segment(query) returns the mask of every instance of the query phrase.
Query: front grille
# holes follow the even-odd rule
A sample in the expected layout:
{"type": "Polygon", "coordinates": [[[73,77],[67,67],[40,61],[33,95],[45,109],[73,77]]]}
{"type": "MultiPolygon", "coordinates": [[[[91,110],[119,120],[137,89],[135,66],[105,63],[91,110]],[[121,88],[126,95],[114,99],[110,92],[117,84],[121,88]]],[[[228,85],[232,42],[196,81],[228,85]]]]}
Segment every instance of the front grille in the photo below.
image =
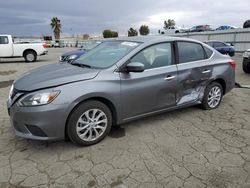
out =
{"type": "Polygon", "coordinates": [[[16,101],[16,100],[22,96],[24,96],[22,95],[26,93],[24,92],[22,92],[14,88],[13,89],[13,90],[10,96],[11,102],[13,105],[16,101]]]}
{"type": "Polygon", "coordinates": [[[61,56],[60,59],[60,61],[68,61],[69,56],[61,56]]]}
{"type": "Polygon", "coordinates": [[[64,57],[65,56],[60,56],[60,59],[58,60],[63,61],[64,57]]]}
{"type": "Polygon", "coordinates": [[[17,91],[14,87],[10,97],[12,101],[17,94],[18,92],[18,89],[17,91]]]}

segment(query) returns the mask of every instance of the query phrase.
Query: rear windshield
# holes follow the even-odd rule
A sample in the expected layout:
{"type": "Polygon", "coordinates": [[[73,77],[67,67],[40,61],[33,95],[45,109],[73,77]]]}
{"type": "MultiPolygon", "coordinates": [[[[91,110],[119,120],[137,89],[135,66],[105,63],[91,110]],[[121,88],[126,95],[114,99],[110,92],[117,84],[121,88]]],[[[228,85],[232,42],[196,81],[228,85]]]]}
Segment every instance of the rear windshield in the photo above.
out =
{"type": "Polygon", "coordinates": [[[83,55],[74,62],[76,63],[83,64],[91,66],[93,68],[106,68],[111,66],[117,62],[126,55],[134,49],[140,45],[141,44],[137,42],[121,41],[105,41],[99,45],[95,48],[83,55]]]}

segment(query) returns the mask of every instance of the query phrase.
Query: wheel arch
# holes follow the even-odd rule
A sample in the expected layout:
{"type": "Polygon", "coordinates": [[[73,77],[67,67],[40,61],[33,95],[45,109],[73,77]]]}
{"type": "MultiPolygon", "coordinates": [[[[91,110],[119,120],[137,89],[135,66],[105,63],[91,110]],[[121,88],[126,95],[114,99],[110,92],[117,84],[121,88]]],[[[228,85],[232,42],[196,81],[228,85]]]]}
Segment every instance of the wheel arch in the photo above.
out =
{"type": "Polygon", "coordinates": [[[91,101],[98,101],[104,104],[110,109],[112,116],[112,126],[116,125],[117,121],[117,108],[116,110],[115,106],[112,101],[104,97],[95,96],[97,97],[90,97],[82,100],[75,104],[68,114],[65,124],[64,129],[65,138],[67,139],[68,137],[67,132],[67,128],[70,115],[71,115],[76,108],[80,105],[85,102],[93,100],[91,101]]]}
{"type": "Polygon", "coordinates": [[[34,52],[37,57],[37,53],[34,49],[28,48],[30,49],[25,49],[23,52],[23,57],[24,57],[26,53],[30,51],[34,52]]]}
{"type": "Polygon", "coordinates": [[[213,82],[218,82],[222,87],[223,91],[223,95],[226,93],[226,89],[227,87],[225,79],[218,77],[220,78],[216,78],[208,83],[208,85],[212,83],[213,82]]]}

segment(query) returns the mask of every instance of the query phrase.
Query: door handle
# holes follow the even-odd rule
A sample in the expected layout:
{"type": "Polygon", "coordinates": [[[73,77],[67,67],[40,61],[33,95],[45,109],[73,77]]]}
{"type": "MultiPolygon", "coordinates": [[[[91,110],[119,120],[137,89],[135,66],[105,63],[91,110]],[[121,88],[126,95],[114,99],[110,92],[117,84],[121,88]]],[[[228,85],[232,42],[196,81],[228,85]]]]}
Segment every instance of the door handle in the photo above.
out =
{"type": "Polygon", "coordinates": [[[204,70],[202,73],[204,74],[209,73],[212,71],[210,70],[204,70]]]}
{"type": "Polygon", "coordinates": [[[166,77],[165,76],[164,80],[171,80],[175,78],[175,76],[172,76],[170,75],[166,77]]]}

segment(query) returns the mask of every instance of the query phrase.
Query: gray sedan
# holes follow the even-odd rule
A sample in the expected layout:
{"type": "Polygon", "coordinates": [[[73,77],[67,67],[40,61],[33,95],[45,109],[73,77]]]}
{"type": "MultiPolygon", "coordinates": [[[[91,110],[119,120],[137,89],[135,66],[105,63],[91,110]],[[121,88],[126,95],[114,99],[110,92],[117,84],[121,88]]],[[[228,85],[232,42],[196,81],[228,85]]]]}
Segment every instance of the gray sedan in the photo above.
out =
{"type": "Polygon", "coordinates": [[[122,38],[106,41],[79,58],[71,64],[63,63],[48,65],[38,68],[26,73],[13,82],[7,104],[12,125],[15,131],[16,135],[30,139],[47,140],[63,139],[67,137],[72,141],[80,145],[91,145],[99,142],[108,134],[112,126],[120,124],[144,117],[188,106],[200,104],[203,109],[214,109],[218,107],[224,95],[235,87],[235,62],[228,57],[221,54],[204,43],[189,39],[157,36],[139,37],[122,38]]]}

